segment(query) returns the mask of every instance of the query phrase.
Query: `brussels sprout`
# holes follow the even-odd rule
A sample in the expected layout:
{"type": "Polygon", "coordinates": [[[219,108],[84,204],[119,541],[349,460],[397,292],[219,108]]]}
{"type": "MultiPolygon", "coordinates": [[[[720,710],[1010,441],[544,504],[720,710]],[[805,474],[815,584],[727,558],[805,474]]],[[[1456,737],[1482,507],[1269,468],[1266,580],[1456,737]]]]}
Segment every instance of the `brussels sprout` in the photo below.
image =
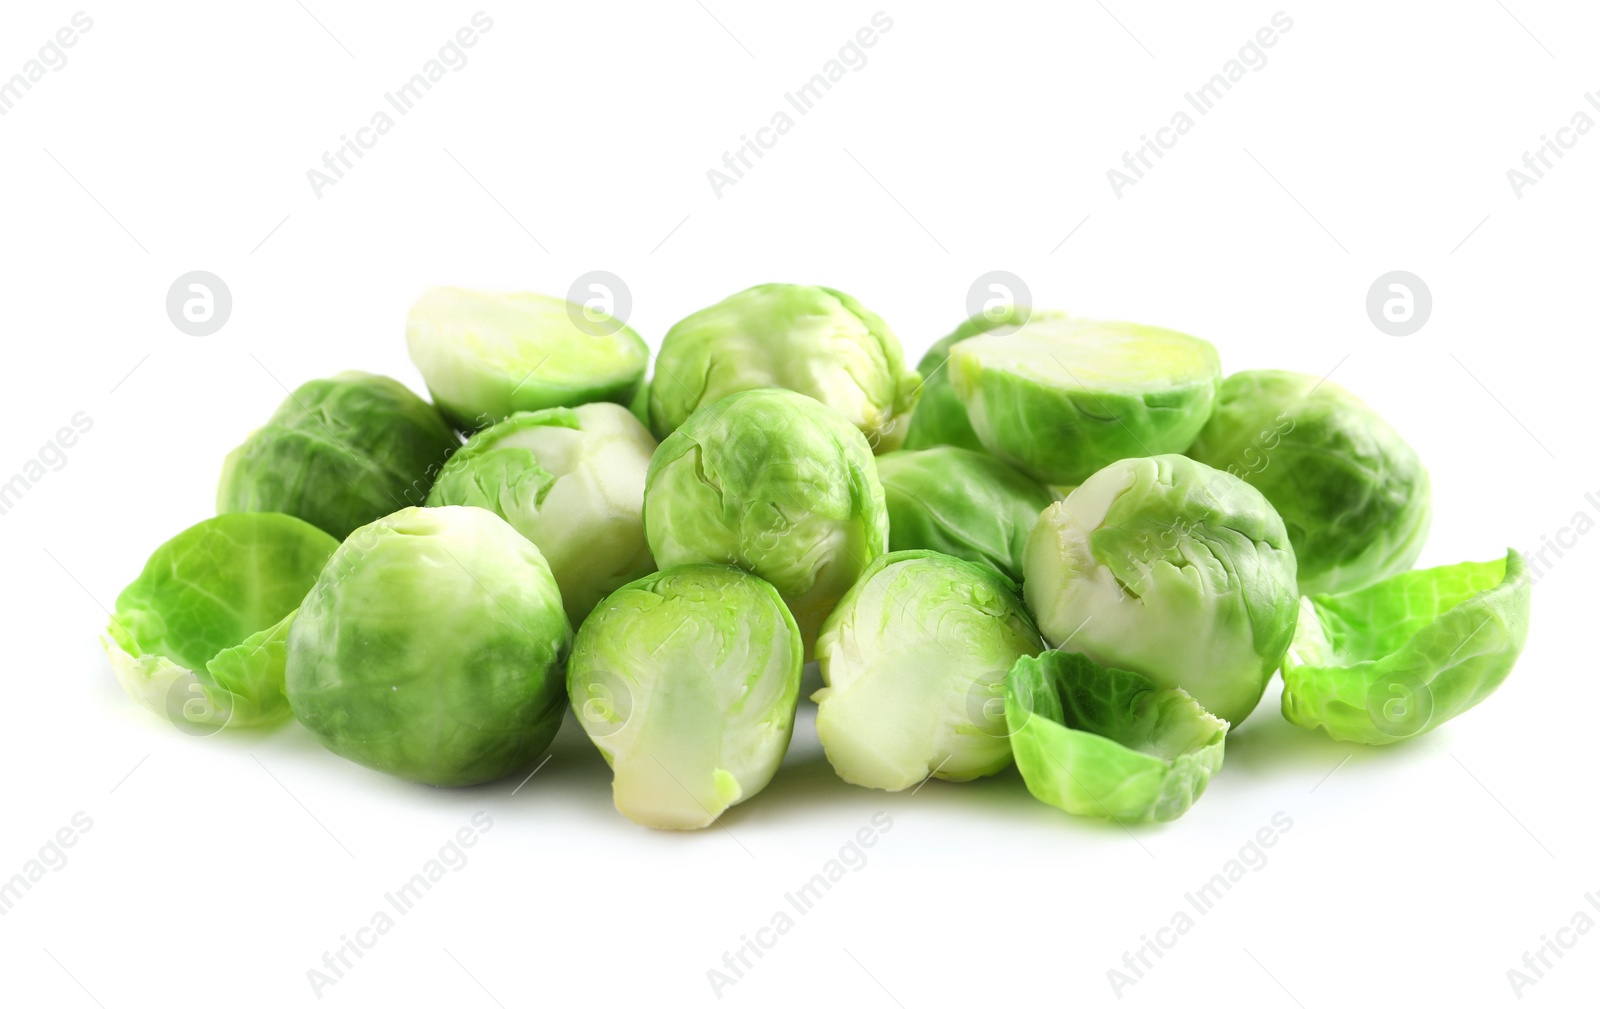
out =
{"type": "Polygon", "coordinates": [[[562,299],[528,292],[503,293],[437,287],[424,293],[411,308],[406,325],[410,355],[440,408],[456,425],[468,431],[483,428],[516,412],[604,401],[629,404],[643,379],[649,351],[642,339],[622,322],[562,299]]]}
{"type": "Polygon", "coordinates": [[[643,425],[648,428],[650,423],[649,416],[649,407],[650,383],[645,379],[639,385],[628,405],[629,412],[643,425]]]}
{"type": "Polygon", "coordinates": [[[556,580],[569,618],[576,627],[605,594],[653,569],[641,517],[646,474],[656,441],[622,405],[591,403],[574,408],[558,408],[515,415],[476,435],[443,467],[427,499],[428,506],[471,505],[493,511],[539,547],[556,580]]]}
{"type": "Polygon", "coordinates": [[[1040,513],[1055,500],[1051,492],[994,457],[952,446],[941,446],[920,451],[899,451],[878,457],[878,474],[883,485],[889,520],[889,548],[895,551],[915,549],[934,550],[985,565],[1018,583],[1023,580],[1022,552],[1040,513]]]}
{"type": "Polygon", "coordinates": [[[299,517],[341,540],[358,527],[401,508],[422,503],[440,466],[460,444],[459,438],[433,407],[393,379],[349,370],[329,379],[309,381],[291,393],[270,419],[227,457],[219,483],[217,503],[218,514],[246,512],[281,512],[299,517]]]}
{"type": "Polygon", "coordinates": [[[663,442],[651,460],[643,503],[646,534],[655,562],[663,569],[693,562],[737,566],[774,584],[792,610],[809,652],[821,622],[869,563],[887,549],[888,525],[883,492],[866,438],[838,413],[805,396],[781,388],[740,392],[696,411],[687,422],[663,442]]]}
{"type": "Polygon", "coordinates": [[[1296,622],[1295,558],[1281,519],[1260,492],[1237,478],[1176,454],[1120,461],[1099,471],[1042,514],[1024,551],[1025,597],[1050,645],[1082,653],[1100,664],[1141,673],[1160,687],[1182,687],[1208,711],[1236,726],[1253,710],[1289,645],[1296,622]]]}
{"type": "Polygon", "coordinates": [[[285,638],[294,613],[339,544],[330,535],[299,519],[275,512],[218,516],[201,522],[167,541],[152,554],[140,576],[120,593],[103,643],[116,678],[129,695],[168,717],[176,726],[191,734],[205,734],[225,726],[244,726],[279,721],[291,712],[284,695],[285,638]]]}
{"type": "Polygon", "coordinates": [[[1017,765],[1032,795],[1071,814],[1138,823],[1175,820],[1192,806],[1221,766],[1228,723],[1208,713],[1181,688],[1160,688],[1139,673],[1104,668],[1081,654],[1053,651],[1018,660],[1006,679],[1005,713],[1017,765]]]}
{"type": "Polygon", "coordinates": [[[1246,371],[1229,376],[1222,384],[1217,408],[1189,452],[1193,458],[1242,478],[1261,491],[1282,516],[1297,558],[1300,591],[1305,594],[1345,592],[1412,568],[1423,546],[1431,519],[1429,476],[1411,447],[1361,400],[1339,386],[1316,377],[1281,371],[1246,371]]]}
{"type": "Polygon", "coordinates": [[[919,376],[905,368],[901,344],[884,321],[850,296],[827,288],[787,284],[767,284],[747,289],[678,322],[664,337],[651,387],[650,417],[658,439],[679,428],[695,410],[741,391],[772,387],[789,389],[829,405],[859,428],[877,451],[896,449],[904,436],[905,419],[913,407],[919,376]]]}
{"type": "Polygon", "coordinates": [[[616,808],[634,822],[655,828],[694,829],[710,825],[728,808],[759,793],[774,775],[790,742],[803,663],[799,630],[776,590],[766,582],[736,569],[713,565],[690,565],[648,575],[609,595],[579,631],[568,673],[568,688],[578,720],[614,771],[613,795],[616,808]]]}
{"type": "Polygon", "coordinates": [[[288,637],[287,694],[296,716],[328,749],[358,763],[410,780],[435,785],[467,785],[494,780],[527,765],[547,747],[560,724],[564,703],[562,670],[573,637],[555,581],[538,549],[491,511],[468,507],[405,508],[356,531],[339,547],[303,604],[288,637]]]}
{"type": "Polygon", "coordinates": [[[885,554],[866,570],[825,623],[816,650],[825,687],[812,695],[817,704],[816,728],[826,756],[841,778],[854,784],[897,792],[931,776],[963,782],[1000,771],[1012,761],[1003,712],[1004,677],[1019,657],[1038,653],[1044,644],[1009,580],[986,567],[930,551],[915,550],[885,554]]]}
{"type": "Polygon", "coordinates": [[[1304,598],[1298,629],[1284,665],[1283,715],[1292,723],[1308,729],[1322,728],[1332,739],[1381,745],[1420,735],[1473,707],[1498,688],[1512,669],[1527,639],[1532,584],[1522,556],[1510,550],[1505,558],[1489,562],[1471,562],[1404,573],[1358,591],[1304,598]]]}
{"type": "Polygon", "coordinates": [[[1045,484],[1077,484],[1102,467],[1122,459],[1186,451],[1210,415],[1220,381],[1220,364],[1215,348],[1204,340],[1169,330],[1118,322],[1104,322],[1040,315],[1018,328],[978,336],[955,344],[950,351],[950,379],[984,448],[1045,484]]]}
{"type": "Polygon", "coordinates": [[[1009,332],[1029,319],[1031,309],[1026,306],[1007,305],[993,314],[978,314],[967,319],[952,332],[935,343],[924,356],[918,366],[922,384],[903,444],[905,449],[921,449],[942,445],[951,445],[981,452],[983,448],[968,419],[966,408],[954,391],[947,368],[950,348],[956,343],[974,336],[1001,329],[1009,332]]]}

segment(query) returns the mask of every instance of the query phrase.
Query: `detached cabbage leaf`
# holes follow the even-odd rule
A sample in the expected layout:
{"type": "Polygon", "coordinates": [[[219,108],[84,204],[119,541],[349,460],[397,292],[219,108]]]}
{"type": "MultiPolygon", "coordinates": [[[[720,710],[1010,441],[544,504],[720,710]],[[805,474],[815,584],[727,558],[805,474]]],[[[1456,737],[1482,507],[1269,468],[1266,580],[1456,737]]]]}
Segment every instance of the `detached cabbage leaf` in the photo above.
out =
{"type": "Polygon", "coordinates": [[[243,513],[209,518],[170,539],[152,554],[140,576],[120,593],[104,644],[112,669],[125,691],[191,734],[207,734],[225,726],[246,726],[280,721],[291,713],[284,691],[287,632],[298,608],[339,543],[326,533],[292,516],[274,513],[243,513]]]}
{"type": "Polygon", "coordinates": [[[1513,549],[1502,560],[1471,562],[1404,573],[1359,591],[1303,598],[1298,630],[1283,667],[1282,712],[1290,722],[1308,729],[1320,728],[1336,740],[1382,745],[1423,734],[1474,706],[1496,690],[1511,671],[1527,640],[1532,586],[1523,558],[1513,549]]]}
{"type": "Polygon", "coordinates": [[[1017,765],[1032,795],[1071,814],[1135,823],[1175,820],[1190,808],[1222,765],[1228,723],[1210,714],[1181,688],[1161,688],[1140,674],[1100,666],[1081,654],[1052,651],[1018,660],[1006,678],[1005,713],[1017,765]]]}

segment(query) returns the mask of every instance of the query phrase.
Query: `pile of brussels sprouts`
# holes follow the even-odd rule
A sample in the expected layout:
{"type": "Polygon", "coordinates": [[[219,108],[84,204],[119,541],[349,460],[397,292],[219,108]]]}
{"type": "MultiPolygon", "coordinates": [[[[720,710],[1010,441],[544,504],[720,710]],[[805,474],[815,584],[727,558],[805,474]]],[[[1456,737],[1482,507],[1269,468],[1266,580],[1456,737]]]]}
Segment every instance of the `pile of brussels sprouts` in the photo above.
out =
{"type": "Polygon", "coordinates": [[[412,781],[451,786],[488,782],[533,766],[570,709],[613,770],[616,808],[652,828],[702,828],[763,789],[778,771],[791,738],[805,661],[819,662],[816,729],[827,758],[844,781],[886,791],[995,774],[1015,762],[1032,795],[1067,812],[1131,823],[1179,817],[1221,766],[1226,738],[1281,671],[1283,717],[1336,739],[1383,745],[1422,734],[1475,705],[1503,682],[1526,641],[1531,583],[1520,556],[1412,571],[1431,521],[1429,476],[1408,444],[1357,398],[1327,380],[1272,370],[1223,375],[1212,344],[1173,330],[1014,308],[967,320],[911,370],[890,327],[853,298],[828,288],[769,283],[687,316],[666,334],[647,383],[648,348],[628,326],[557,298],[441,289],[424,294],[408,316],[408,346],[435,402],[387,378],[352,371],[302,385],[224,461],[216,515],[165,542],[119,599],[104,645],[124,689],[193,733],[297,719],[337,755],[412,781]]]}

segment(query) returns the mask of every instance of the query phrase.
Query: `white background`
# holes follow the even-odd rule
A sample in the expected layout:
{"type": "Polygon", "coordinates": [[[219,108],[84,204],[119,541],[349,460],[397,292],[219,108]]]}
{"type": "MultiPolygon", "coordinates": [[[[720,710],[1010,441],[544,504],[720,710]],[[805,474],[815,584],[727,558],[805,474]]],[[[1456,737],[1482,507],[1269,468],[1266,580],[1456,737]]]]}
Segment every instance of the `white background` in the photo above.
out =
{"type": "MultiPolygon", "coordinates": [[[[485,6],[494,28],[345,178],[316,198],[305,174],[471,19],[478,5],[275,0],[254,5],[124,3],[86,10],[94,26],[0,121],[4,379],[0,481],[19,471],[78,410],[95,426],[0,522],[5,661],[0,877],[16,871],[78,810],[94,820],[69,857],[0,919],[0,970],[7,1004],[292,1006],[317,1002],[306,975],[480,809],[494,822],[470,856],[321,998],[328,1005],[715,1004],[707,974],[881,809],[894,824],[853,871],[720,998],[727,1005],[1114,1004],[1108,973],[1281,810],[1294,827],[1121,1001],[1151,1007],[1202,997],[1248,1006],[1513,1003],[1506,971],[1579,912],[1600,881],[1593,831],[1596,537],[1582,538],[1535,588],[1534,629],[1520,666],[1494,698],[1431,736],[1380,751],[1332,743],[1282,722],[1274,690],[1228,744],[1226,768],[1180,822],[1133,832],[1072,818],[1032,800],[1016,775],[889,796],[843,785],[820,756],[805,701],[790,761],[768,790],[709,830],[685,837],[640,829],[611,809],[606,767],[570,721],[537,777],[455,792],[407,785],[330,756],[300,727],[193,739],[121,696],[95,639],[111,602],[159,542],[210,513],[221,458],[299,382],[350,367],[385,372],[423,389],[402,344],[407,305],[433,283],[562,292],[584,271],[611,270],[632,290],[631,324],[654,345],[671,322],[751,283],[821,282],[852,292],[896,327],[912,360],[964,316],[968,285],[994,268],[1024,277],[1037,305],[1169,325],[1215,341],[1229,370],[1273,366],[1326,375],[1363,395],[1415,444],[1432,471],[1437,515],[1424,565],[1487,557],[1553,537],[1600,492],[1592,432],[1597,130],[1517,198],[1505,171],[1588,105],[1600,12],[1545,0],[1286,6],[1294,28],[1138,185],[1115,195],[1105,176],[1280,9],[1271,3],[1137,5],[1129,0],[884,6],[894,27],[742,180],[716,197],[705,175],[880,8],[827,0],[791,5],[683,1],[485,6]],[[168,285],[195,268],[221,275],[235,300],[228,324],[208,338],[178,333],[163,308],[168,285]],[[1383,336],[1364,311],[1368,286],[1394,268],[1418,273],[1433,292],[1433,317],[1410,337],[1383,336]]],[[[46,1],[0,13],[0,78],[16,72],[79,8],[46,1]]],[[[1523,997],[1527,1005],[1571,1005],[1599,982],[1600,935],[1588,934],[1523,997]]]]}

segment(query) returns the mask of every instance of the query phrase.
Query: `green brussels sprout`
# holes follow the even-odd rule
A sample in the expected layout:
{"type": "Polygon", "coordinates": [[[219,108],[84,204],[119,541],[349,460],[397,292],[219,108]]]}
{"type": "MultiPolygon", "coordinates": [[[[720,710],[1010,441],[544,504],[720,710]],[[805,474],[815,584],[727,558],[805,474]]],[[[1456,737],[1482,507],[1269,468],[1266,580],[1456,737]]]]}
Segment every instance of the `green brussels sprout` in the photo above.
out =
{"type": "Polygon", "coordinates": [[[621,321],[562,299],[529,292],[506,293],[437,288],[426,291],[411,308],[406,325],[409,352],[441,411],[463,430],[476,430],[507,418],[511,413],[603,401],[629,404],[643,379],[649,351],[642,339],[621,321]]]}
{"type": "Polygon", "coordinates": [[[1210,417],[1221,376],[1217,352],[1209,342],[1175,331],[1126,323],[1071,319],[1058,315],[1039,315],[1017,328],[981,335],[957,343],[950,349],[950,380],[984,449],[1045,484],[1077,484],[1113,461],[1185,451],[1210,417]]]}
{"type": "Polygon", "coordinates": [[[307,382],[291,393],[265,425],[227,456],[219,483],[217,502],[218,513],[280,512],[299,517],[341,540],[356,528],[406,506],[422,504],[438,469],[461,442],[434,407],[391,378],[348,370],[332,378],[307,382]]]}
{"type": "Polygon", "coordinates": [[[824,625],[816,650],[825,687],[815,693],[817,732],[828,759],[841,778],[854,784],[897,792],[931,776],[959,782],[997,773],[1012,762],[1003,711],[1004,678],[1019,657],[1039,652],[1044,644],[1009,580],[988,568],[929,550],[889,553],[877,559],[850,590],[824,625]]]}
{"type": "Polygon", "coordinates": [[[798,622],[808,655],[822,621],[865,568],[887,549],[888,523],[883,491],[866,438],[838,413],[805,396],[781,388],[739,392],[699,410],[661,444],[651,461],[645,489],[644,517],[647,539],[656,563],[663,569],[691,563],[724,564],[741,568],[774,584],[798,622]]]}
{"type": "Polygon", "coordinates": [[[1032,317],[1065,316],[1060,313],[1035,312],[1028,307],[1007,304],[990,313],[973,315],[932,346],[919,363],[918,371],[922,377],[922,384],[903,444],[904,449],[923,449],[941,445],[951,445],[976,451],[985,451],[968,418],[966,408],[952,386],[948,369],[948,354],[954,344],[971,337],[994,331],[1010,332],[1032,317]]]}
{"type": "Polygon", "coordinates": [[[738,569],[714,565],[689,565],[647,575],[609,595],[580,628],[568,672],[568,689],[577,719],[614,771],[613,796],[616,809],[638,824],[662,829],[698,829],[712,824],[726,809],[759,793],[773,778],[790,742],[802,670],[802,647],[797,626],[774,587],[738,569]]]}
{"type": "Polygon", "coordinates": [[[905,368],[901,344],[884,321],[850,296],[828,288],[787,284],[764,284],[735,294],[676,323],[663,339],[650,391],[650,417],[657,438],[664,438],[683,424],[695,410],[738,392],[771,387],[790,389],[828,405],[859,428],[876,451],[896,448],[904,437],[905,419],[914,404],[919,375],[905,368]]]}
{"type": "Polygon", "coordinates": [[[1158,688],[1151,680],[1136,673],[1102,667],[1081,654],[1053,650],[1018,660],[1006,679],[1005,714],[1017,765],[1030,792],[1039,800],[1073,814],[1130,823],[1176,820],[1194,804],[1221,766],[1228,723],[1210,714],[1181,688],[1158,688]]]}
{"type": "Polygon", "coordinates": [[[1423,547],[1431,519],[1429,476],[1414,451],[1391,427],[1354,395],[1326,380],[1290,372],[1260,370],[1232,374],[1222,384],[1217,407],[1188,454],[1195,459],[1238,476],[1262,492],[1283,518],[1297,558],[1300,591],[1304,594],[1338,593],[1361,587],[1412,567],[1423,547]]]}
{"type": "Polygon", "coordinates": [[[648,381],[644,379],[639,385],[633,397],[628,404],[629,411],[641,424],[648,428],[650,423],[649,414],[649,405],[650,385],[648,381]]]}
{"type": "Polygon", "coordinates": [[[954,446],[940,446],[919,451],[902,450],[877,457],[878,472],[884,491],[889,520],[889,549],[893,551],[920,549],[934,550],[987,566],[1019,584],[1023,581],[1022,553],[1039,514],[1055,500],[1050,491],[994,457],[954,446]]]}
{"type": "Polygon", "coordinates": [[[1236,477],[1176,454],[1125,460],[1102,469],[1041,515],[1024,552],[1025,596],[1047,641],[1054,647],[1082,653],[1100,664],[1143,674],[1160,687],[1182,687],[1208,711],[1236,726],[1253,710],[1290,644],[1297,616],[1295,557],[1282,521],[1260,492],[1236,477]]]}
{"type": "Polygon", "coordinates": [[[561,721],[565,697],[562,673],[573,635],[554,579],[538,548],[491,511],[470,507],[410,508],[398,511],[356,531],[338,548],[302,605],[288,637],[287,695],[296,716],[328,749],[357,763],[412,781],[451,786],[488,782],[523,768],[547,748],[561,721]]]}
{"type": "Polygon", "coordinates": [[[1471,562],[1404,573],[1357,591],[1304,598],[1297,633],[1283,665],[1282,713],[1290,722],[1308,729],[1322,728],[1332,739],[1382,745],[1423,734],[1473,707],[1497,689],[1511,671],[1526,642],[1531,604],[1531,580],[1521,554],[1509,550],[1505,558],[1489,562],[1471,562]]]}
{"type": "Polygon", "coordinates": [[[216,516],[196,524],[156,548],[139,577],[119,594],[103,643],[115,676],[128,695],[165,715],[180,729],[194,735],[209,734],[225,726],[246,726],[280,721],[291,713],[284,693],[286,636],[296,610],[339,543],[319,528],[291,516],[272,512],[216,516]]]}
{"type": "Polygon", "coordinates": [[[428,506],[469,505],[494,511],[539,548],[556,580],[570,621],[577,627],[603,596],[654,568],[645,538],[642,513],[645,478],[656,443],[648,432],[623,406],[610,403],[595,403],[515,415],[471,437],[443,468],[427,498],[428,506]]]}

